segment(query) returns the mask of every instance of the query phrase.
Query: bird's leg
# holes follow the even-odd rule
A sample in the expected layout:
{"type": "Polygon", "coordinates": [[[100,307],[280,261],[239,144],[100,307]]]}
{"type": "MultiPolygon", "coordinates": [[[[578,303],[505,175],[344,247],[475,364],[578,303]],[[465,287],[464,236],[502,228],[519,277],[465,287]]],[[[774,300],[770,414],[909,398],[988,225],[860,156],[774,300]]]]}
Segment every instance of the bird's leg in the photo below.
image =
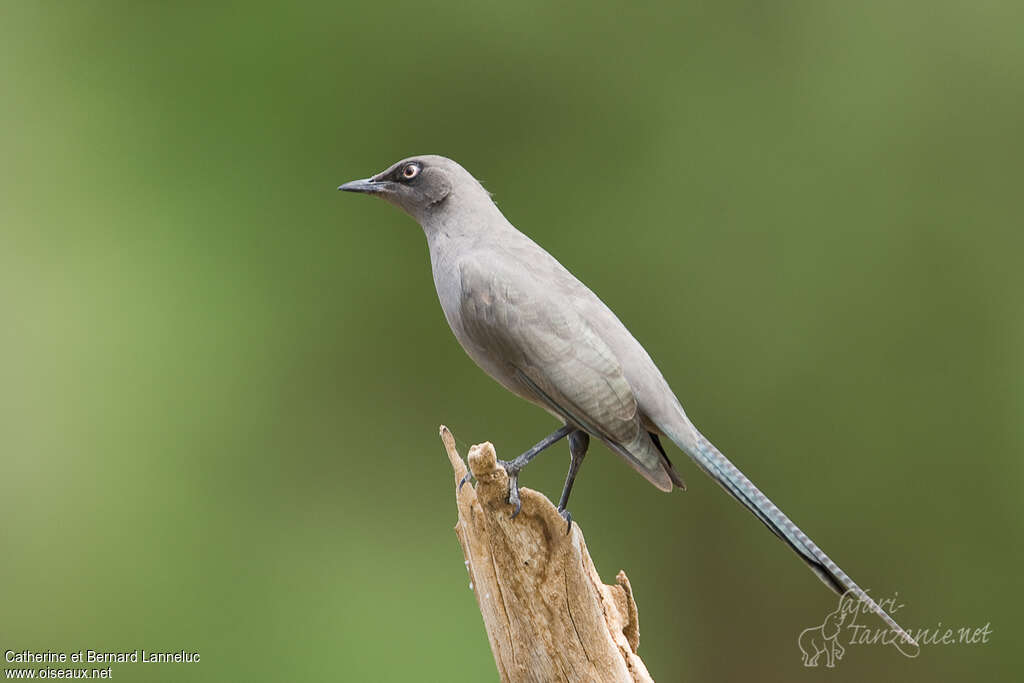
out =
{"type": "Polygon", "coordinates": [[[540,441],[530,449],[511,461],[498,460],[498,464],[504,468],[509,478],[509,502],[514,508],[511,518],[515,519],[521,508],[521,503],[518,492],[518,474],[527,464],[541,452],[567,435],[576,428],[565,425],[540,441]]]}
{"type": "Polygon", "coordinates": [[[567,521],[567,535],[571,530],[572,518],[570,513],[567,509],[568,500],[576,477],[587,451],[589,444],[589,434],[581,430],[575,430],[569,436],[569,441],[571,460],[564,487],[558,505],[559,514],[567,521]]]}

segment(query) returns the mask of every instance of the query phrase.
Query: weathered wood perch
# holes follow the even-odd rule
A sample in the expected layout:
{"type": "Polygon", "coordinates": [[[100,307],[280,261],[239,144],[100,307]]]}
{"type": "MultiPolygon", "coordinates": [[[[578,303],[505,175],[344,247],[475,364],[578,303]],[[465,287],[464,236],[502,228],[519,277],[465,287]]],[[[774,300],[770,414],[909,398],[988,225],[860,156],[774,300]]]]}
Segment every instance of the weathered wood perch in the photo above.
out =
{"type": "MultiPolygon", "coordinates": [[[[498,464],[493,446],[488,442],[471,447],[467,458],[477,484],[475,488],[467,484],[456,496],[459,517],[455,530],[464,552],[472,589],[476,596],[502,682],[551,681],[653,682],[637,651],[639,640],[638,615],[630,584],[623,570],[618,573],[615,586],[603,585],[590,557],[580,529],[574,522],[568,535],[565,521],[545,495],[521,487],[522,512],[510,520],[507,473],[498,464]]],[[[440,434],[453,468],[456,487],[467,471],[450,431],[442,425],[440,434]]]]}

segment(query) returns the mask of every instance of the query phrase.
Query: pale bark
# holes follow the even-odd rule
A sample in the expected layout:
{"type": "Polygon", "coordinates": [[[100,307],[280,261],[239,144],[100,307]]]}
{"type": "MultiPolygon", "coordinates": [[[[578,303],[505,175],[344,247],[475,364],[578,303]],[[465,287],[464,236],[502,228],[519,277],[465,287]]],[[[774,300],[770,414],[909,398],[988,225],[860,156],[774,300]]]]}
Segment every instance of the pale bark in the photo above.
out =
{"type": "MultiPolygon", "coordinates": [[[[459,518],[455,530],[464,552],[472,590],[476,595],[501,681],[552,681],[653,682],[637,651],[639,640],[637,607],[626,574],[620,571],[613,586],[603,585],[594,566],[579,528],[574,522],[568,535],[565,521],[545,495],[521,487],[522,510],[515,519],[510,519],[507,473],[497,463],[494,447],[489,442],[471,447],[467,460],[478,485],[466,485],[456,495],[459,518]]],[[[456,485],[467,471],[448,429],[441,426],[441,436],[453,468],[456,485]]]]}

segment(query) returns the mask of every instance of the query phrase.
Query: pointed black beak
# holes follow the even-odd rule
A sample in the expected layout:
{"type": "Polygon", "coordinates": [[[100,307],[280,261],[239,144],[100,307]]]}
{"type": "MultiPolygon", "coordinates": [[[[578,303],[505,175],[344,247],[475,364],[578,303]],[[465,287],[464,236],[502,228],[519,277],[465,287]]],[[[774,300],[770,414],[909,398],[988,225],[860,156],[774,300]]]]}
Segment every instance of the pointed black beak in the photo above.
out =
{"type": "Polygon", "coordinates": [[[387,188],[387,183],[374,178],[367,178],[348,182],[338,187],[338,190],[352,192],[373,194],[382,192],[387,188]]]}

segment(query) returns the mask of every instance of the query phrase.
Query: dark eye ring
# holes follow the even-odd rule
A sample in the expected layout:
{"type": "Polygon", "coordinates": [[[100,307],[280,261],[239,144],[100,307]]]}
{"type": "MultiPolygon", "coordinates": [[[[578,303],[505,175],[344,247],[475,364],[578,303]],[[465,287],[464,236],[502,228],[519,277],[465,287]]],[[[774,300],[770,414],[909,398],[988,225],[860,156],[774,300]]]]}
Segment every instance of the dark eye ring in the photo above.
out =
{"type": "Polygon", "coordinates": [[[401,173],[403,178],[407,180],[411,180],[418,176],[420,172],[420,167],[416,164],[407,164],[403,169],[401,173]]]}

